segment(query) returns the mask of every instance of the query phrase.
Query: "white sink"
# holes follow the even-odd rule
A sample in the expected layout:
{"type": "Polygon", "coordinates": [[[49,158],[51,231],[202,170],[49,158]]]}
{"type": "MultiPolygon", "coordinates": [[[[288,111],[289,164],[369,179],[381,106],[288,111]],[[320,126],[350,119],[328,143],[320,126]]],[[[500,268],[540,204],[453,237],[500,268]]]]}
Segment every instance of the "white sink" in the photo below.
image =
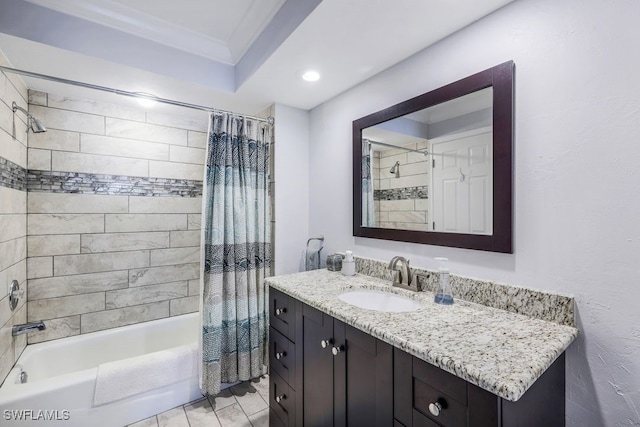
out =
{"type": "Polygon", "coordinates": [[[372,290],[356,290],[354,291],[348,291],[338,295],[338,299],[349,304],[365,309],[388,312],[407,312],[416,310],[420,307],[420,303],[412,299],[396,294],[387,292],[372,290]]]}

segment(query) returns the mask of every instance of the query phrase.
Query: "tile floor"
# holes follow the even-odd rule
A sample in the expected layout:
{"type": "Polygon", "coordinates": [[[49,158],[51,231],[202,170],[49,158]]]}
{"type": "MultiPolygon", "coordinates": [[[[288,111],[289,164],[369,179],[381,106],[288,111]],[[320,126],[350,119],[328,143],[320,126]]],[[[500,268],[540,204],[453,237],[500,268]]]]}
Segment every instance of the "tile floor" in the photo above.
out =
{"type": "Polygon", "coordinates": [[[156,415],[128,426],[129,427],[268,427],[269,423],[268,395],[269,391],[269,381],[268,376],[262,376],[259,381],[255,380],[244,382],[224,390],[217,397],[203,398],[198,400],[156,415]]]}

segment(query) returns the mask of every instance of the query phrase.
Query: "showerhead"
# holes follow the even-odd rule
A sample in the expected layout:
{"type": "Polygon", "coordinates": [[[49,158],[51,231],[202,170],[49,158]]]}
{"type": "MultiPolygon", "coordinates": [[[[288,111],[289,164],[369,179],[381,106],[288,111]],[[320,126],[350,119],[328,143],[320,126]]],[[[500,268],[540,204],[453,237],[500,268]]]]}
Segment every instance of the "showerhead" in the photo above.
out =
{"type": "Polygon", "coordinates": [[[29,116],[31,130],[35,133],[39,133],[46,132],[47,128],[43,125],[41,121],[36,118],[32,116],[29,116]]]}
{"type": "Polygon", "coordinates": [[[22,112],[27,116],[28,122],[28,130],[29,128],[35,133],[39,133],[46,132],[47,128],[42,124],[42,122],[33,116],[25,109],[17,105],[15,101],[12,104],[12,110],[14,113],[18,110],[22,112]]]}
{"type": "Polygon", "coordinates": [[[396,161],[396,162],[392,167],[389,172],[396,175],[396,178],[399,174],[399,168],[400,164],[399,161],[396,161]]]}

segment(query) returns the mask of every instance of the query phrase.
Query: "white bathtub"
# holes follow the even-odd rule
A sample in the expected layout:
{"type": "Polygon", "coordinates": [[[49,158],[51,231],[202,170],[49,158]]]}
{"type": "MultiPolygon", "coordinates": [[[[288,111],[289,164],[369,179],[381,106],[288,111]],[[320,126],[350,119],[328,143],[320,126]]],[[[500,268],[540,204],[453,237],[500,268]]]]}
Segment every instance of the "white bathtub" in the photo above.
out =
{"type": "Polygon", "coordinates": [[[197,375],[180,382],[100,406],[93,406],[97,370],[100,364],[156,352],[197,342],[199,329],[199,313],[184,315],[36,344],[28,345],[0,389],[0,426],[34,426],[57,425],[68,427],[121,427],[196,399],[201,397],[197,375]],[[25,384],[15,383],[22,370],[27,371],[28,379],[25,384]]]}

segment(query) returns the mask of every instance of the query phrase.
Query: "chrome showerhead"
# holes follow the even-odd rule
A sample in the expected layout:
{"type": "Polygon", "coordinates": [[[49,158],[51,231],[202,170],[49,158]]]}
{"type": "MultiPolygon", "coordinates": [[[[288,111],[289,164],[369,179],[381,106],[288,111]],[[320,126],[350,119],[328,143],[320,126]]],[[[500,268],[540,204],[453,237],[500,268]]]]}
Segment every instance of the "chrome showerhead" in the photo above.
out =
{"type": "Polygon", "coordinates": [[[392,167],[389,172],[392,174],[395,174],[397,178],[399,175],[399,169],[400,165],[399,161],[396,161],[396,162],[392,167]]]}
{"type": "Polygon", "coordinates": [[[28,122],[28,130],[29,128],[35,133],[39,133],[46,132],[47,128],[42,124],[42,122],[33,116],[25,109],[17,105],[15,101],[12,104],[12,110],[14,113],[18,110],[22,112],[27,116],[28,122]]]}

